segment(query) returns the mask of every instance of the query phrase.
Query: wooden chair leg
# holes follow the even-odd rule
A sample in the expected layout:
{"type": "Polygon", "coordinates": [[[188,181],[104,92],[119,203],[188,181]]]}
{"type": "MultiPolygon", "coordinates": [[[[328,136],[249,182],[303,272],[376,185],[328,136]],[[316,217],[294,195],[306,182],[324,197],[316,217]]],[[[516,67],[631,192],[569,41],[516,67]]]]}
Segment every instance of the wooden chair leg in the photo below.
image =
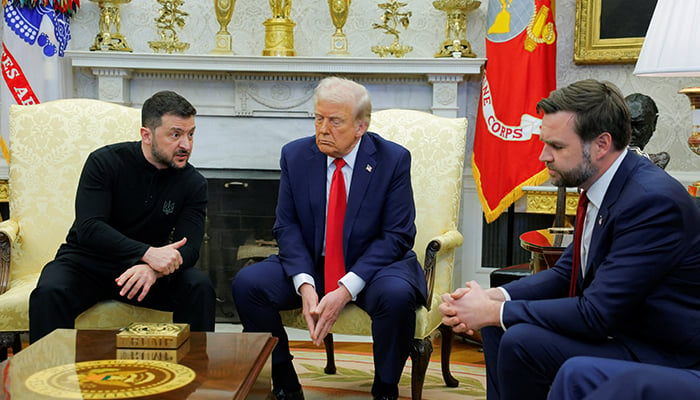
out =
{"type": "Polygon", "coordinates": [[[411,384],[412,400],[422,400],[422,391],[425,379],[427,369],[433,349],[431,338],[429,337],[422,339],[413,339],[410,355],[412,362],[411,384]]]}
{"type": "Polygon", "coordinates": [[[336,368],[334,354],[334,347],[333,336],[330,332],[324,339],[324,344],[326,351],[327,362],[324,371],[327,374],[336,374],[336,368]]]}
{"type": "Polygon", "coordinates": [[[450,360],[452,345],[454,334],[451,328],[443,324],[441,324],[438,328],[441,334],[441,365],[443,378],[447,387],[458,387],[459,381],[451,375],[450,368],[450,360]]]}

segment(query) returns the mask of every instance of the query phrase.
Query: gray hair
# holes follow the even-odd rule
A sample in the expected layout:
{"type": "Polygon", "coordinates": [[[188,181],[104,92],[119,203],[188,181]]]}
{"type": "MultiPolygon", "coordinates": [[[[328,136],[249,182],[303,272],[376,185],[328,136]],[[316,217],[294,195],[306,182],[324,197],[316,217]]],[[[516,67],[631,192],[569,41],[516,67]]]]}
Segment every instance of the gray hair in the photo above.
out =
{"type": "Polygon", "coordinates": [[[314,105],[317,105],[319,101],[326,101],[338,104],[352,104],[353,110],[353,119],[365,122],[369,125],[371,117],[372,107],[369,93],[363,85],[348,79],[333,76],[325,78],[318,84],[314,91],[314,105]]]}

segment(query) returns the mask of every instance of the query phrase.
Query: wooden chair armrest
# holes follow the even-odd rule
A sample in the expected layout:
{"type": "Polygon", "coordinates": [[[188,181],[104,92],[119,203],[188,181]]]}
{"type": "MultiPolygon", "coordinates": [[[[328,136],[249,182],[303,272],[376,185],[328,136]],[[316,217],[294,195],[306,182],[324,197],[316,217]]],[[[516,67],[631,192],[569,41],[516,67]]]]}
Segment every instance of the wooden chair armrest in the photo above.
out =
{"type": "Polygon", "coordinates": [[[7,289],[9,283],[10,271],[10,264],[11,248],[19,232],[19,224],[14,220],[11,219],[0,222],[0,294],[3,294],[7,289]]]}
{"type": "Polygon", "coordinates": [[[435,268],[437,257],[437,253],[442,250],[449,250],[461,246],[463,242],[463,237],[461,233],[455,230],[451,230],[431,239],[428,243],[426,249],[423,268],[425,273],[428,290],[428,294],[426,307],[428,311],[430,311],[431,305],[431,301],[434,289],[435,273],[435,268]]]}

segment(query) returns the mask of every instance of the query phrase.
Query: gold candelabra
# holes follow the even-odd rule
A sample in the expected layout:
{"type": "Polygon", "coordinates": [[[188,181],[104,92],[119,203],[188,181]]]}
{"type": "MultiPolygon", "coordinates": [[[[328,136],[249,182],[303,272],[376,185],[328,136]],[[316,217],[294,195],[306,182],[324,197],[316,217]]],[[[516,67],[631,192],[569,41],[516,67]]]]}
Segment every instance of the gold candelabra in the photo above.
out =
{"type": "Polygon", "coordinates": [[[294,44],[293,29],[296,24],[289,18],[291,12],[292,0],[269,0],[272,13],[272,17],[264,22],[265,30],[265,47],[262,53],[263,56],[295,56],[294,44]]]}
{"type": "Polygon", "coordinates": [[[407,3],[401,2],[397,0],[390,0],[389,2],[377,4],[384,11],[381,17],[382,24],[373,23],[373,29],[382,29],[387,34],[394,36],[392,44],[388,46],[374,46],[370,49],[381,57],[385,57],[389,55],[393,55],[398,58],[402,57],[409,52],[413,50],[413,46],[400,45],[399,38],[400,33],[398,29],[401,25],[404,29],[408,29],[410,22],[409,18],[413,15],[411,11],[400,11],[401,8],[407,6],[407,3]]]}
{"type": "Polygon", "coordinates": [[[232,46],[232,37],[228,30],[228,25],[230,22],[236,1],[234,0],[214,0],[214,7],[217,20],[220,26],[220,28],[215,37],[215,47],[211,52],[212,54],[229,55],[233,55],[232,46]]]}
{"type": "Polygon", "coordinates": [[[157,53],[162,50],[167,53],[173,53],[173,51],[183,52],[190,47],[190,43],[180,42],[177,36],[176,28],[182,29],[185,25],[185,21],[184,17],[190,15],[178,8],[185,2],[182,0],[157,0],[162,7],[159,11],[159,17],[155,19],[158,32],[161,40],[157,41],[149,41],[149,46],[157,53]]]}
{"type": "Polygon", "coordinates": [[[328,54],[331,55],[339,55],[344,56],[349,55],[347,39],[343,32],[343,28],[347,19],[351,0],[328,0],[331,17],[333,23],[336,29],[335,33],[331,36],[331,49],[328,54]]]}
{"type": "Polygon", "coordinates": [[[434,8],[443,11],[447,14],[446,23],[446,37],[435,57],[468,57],[472,58],[477,56],[472,51],[470,43],[466,40],[466,17],[468,13],[480,7],[481,2],[474,0],[437,0],[433,2],[434,8]]]}
{"type": "Polygon", "coordinates": [[[132,51],[125,38],[120,31],[120,5],[128,3],[132,0],[89,0],[98,4],[100,9],[99,31],[92,46],[90,48],[91,51],[132,51]]]}

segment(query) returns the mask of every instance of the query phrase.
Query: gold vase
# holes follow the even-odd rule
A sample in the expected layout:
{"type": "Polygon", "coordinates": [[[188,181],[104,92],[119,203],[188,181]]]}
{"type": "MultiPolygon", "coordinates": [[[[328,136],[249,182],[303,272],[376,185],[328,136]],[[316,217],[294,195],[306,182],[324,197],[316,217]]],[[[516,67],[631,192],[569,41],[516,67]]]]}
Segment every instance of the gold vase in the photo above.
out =
{"type": "Polygon", "coordinates": [[[262,53],[263,56],[295,56],[293,31],[295,24],[289,17],[291,10],[292,0],[269,0],[272,13],[272,17],[264,22],[265,30],[265,47],[262,53]]]}
{"type": "Polygon", "coordinates": [[[331,49],[328,54],[331,55],[336,55],[345,56],[349,55],[347,39],[343,32],[343,28],[347,20],[351,0],[328,0],[331,17],[336,30],[331,39],[331,49]]]}
{"type": "Polygon", "coordinates": [[[466,17],[468,13],[480,7],[481,2],[474,0],[437,0],[433,2],[433,7],[446,13],[446,38],[442,45],[434,57],[467,57],[473,58],[477,55],[472,52],[471,46],[466,37],[466,17]]]}
{"type": "Polygon", "coordinates": [[[99,31],[92,46],[90,47],[89,51],[132,51],[125,38],[120,31],[120,5],[128,3],[132,0],[89,0],[93,2],[98,3],[100,10],[99,31]]]}
{"type": "Polygon", "coordinates": [[[227,28],[232,16],[236,1],[234,0],[214,0],[214,7],[217,20],[220,26],[220,28],[215,37],[215,47],[211,52],[212,54],[225,55],[233,55],[232,46],[232,37],[227,28]]]}

